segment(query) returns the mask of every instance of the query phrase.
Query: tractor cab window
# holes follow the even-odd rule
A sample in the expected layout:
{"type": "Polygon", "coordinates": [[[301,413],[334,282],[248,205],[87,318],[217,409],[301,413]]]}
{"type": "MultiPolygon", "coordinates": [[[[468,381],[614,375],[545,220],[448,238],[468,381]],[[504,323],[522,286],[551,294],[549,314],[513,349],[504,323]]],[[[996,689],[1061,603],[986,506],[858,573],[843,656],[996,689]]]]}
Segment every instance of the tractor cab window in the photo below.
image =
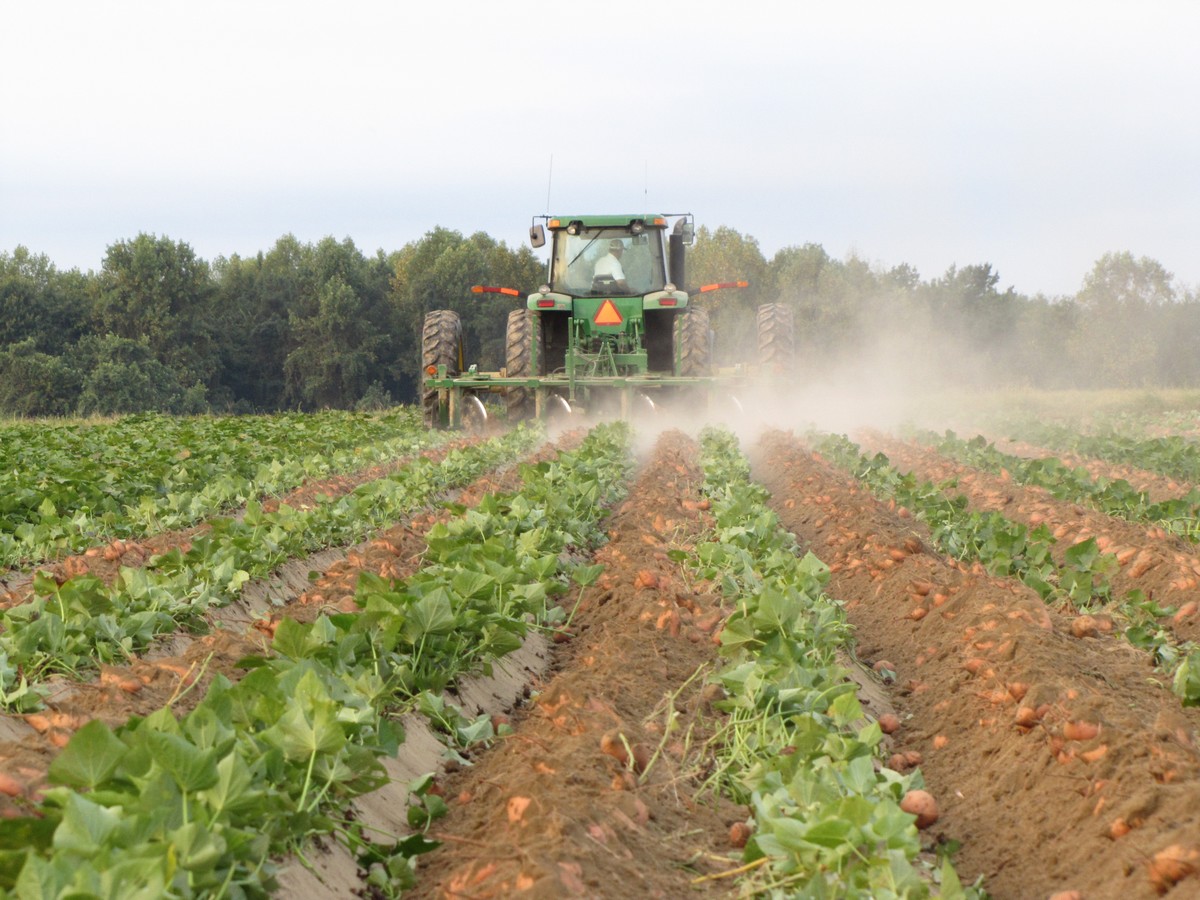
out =
{"type": "Polygon", "coordinates": [[[665,275],[661,234],[657,229],[648,229],[639,234],[632,234],[628,228],[583,228],[574,236],[563,230],[555,231],[551,285],[553,290],[577,296],[640,295],[663,288],[665,275]]]}

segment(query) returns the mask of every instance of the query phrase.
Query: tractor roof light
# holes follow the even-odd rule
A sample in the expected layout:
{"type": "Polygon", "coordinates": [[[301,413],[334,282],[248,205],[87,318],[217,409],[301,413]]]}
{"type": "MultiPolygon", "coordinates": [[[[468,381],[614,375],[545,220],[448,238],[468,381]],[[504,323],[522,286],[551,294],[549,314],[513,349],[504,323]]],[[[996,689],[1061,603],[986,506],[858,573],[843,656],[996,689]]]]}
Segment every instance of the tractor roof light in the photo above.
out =
{"type": "Polygon", "coordinates": [[[567,230],[568,234],[574,236],[579,234],[583,224],[577,220],[572,222],[568,225],[567,230]]]}
{"type": "Polygon", "coordinates": [[[430,365],[425,368],[426,375],[433,377],[437,375],[438,369],[437,365],[430,365]]]}
{"type": "Polygon", "coordinates": [[[675,284],[671,282],[667,282],[664,286],[664,291],[669,292],[676,292],[677,288],[675,284]]]}
{"type": "Polygon", "coordinates": [[[633,220],[630,224],[630,230],[633,235],[637,235],[643,233],[645,226],[643,220],[633,220]]]}
{"type": "Polygon", "coordinates": [[[548,283],[546,284],[542,284],[539,288],[539,293],[545,294],[551,292],[551,287],[548,283]]]}

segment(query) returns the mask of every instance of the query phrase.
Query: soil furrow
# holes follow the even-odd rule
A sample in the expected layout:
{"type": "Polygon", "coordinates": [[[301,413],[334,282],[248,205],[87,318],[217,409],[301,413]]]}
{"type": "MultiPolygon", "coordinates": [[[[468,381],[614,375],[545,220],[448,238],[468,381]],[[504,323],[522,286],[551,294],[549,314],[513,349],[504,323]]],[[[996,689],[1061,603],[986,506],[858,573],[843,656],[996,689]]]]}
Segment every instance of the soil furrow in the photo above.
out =
{"type": "Polygon", "coordinates": [[[1082,505],[1058,500],[1043,488],[1016,484],[1010,479],[965,466],[931,449],[873,434],[867,442],[871,449],[882,451],[897,469],[936,483],[951,479],[957,481],[953,491],[967,496],[973,509],[1001,512],[1008,519],[1032,527],[1047,524],[1056,540],[1051,552],[1061,566],[1066,550],[1078,542],[1095,537],[1100,550],[1116,557],[1120,567],[1111,577],[1112,597],[1118,601],[1135,589],[1161,604],[1179,609],[1173,618],[1162,623],[1171,629],[1178,640],[1200,640],[1200,558],[1194,545],[1155,526],[1128,521],[1082,505]]]}
{"type": "Polygon", "coordinates": [[[674,432],[662,436],[611,526],[611,540],[595,557],[608,567],[597,584],[583,592],[573,624],[574,639],[558,648],[555,677],[540,687],[529,709],[516,717],[514,733],[473,767],[445,784],[452,812],[433,829],[444,845],[421,863],[418,896],[503,897],[520,890],[528,897],[672,897],[695,893],[727,893],[730,885],[722,878],[692,884],[694,879],[737,868],[728,843],[728,827],[746,813],[712,797],[693,799],[704,762],[693,753],[703,733],[703,673],[716,657],[713,634],[721,620],[720,598],[705,584],[693,584],[667,556],[668,549],[690,550],[705,527],[705,515],[698,510],[700,474],[694,443],[674,432]],[[634,757],[623,765],[626,742],[634,757]]]}
{"type": "Polygon", "coordinates": [[[917,759],[943,814],[928,835],[937,842],[960,841],[954,863],[965,880],[983,874],[986,888],[997,898],[1045,897],[1062,890],[1078,890],[1087,898],[1146,898],[1159,896],[1146,864],[1154,854],[1174,844],[1195,847],[1200,840],[1200,810],[1196,806],[1200,761],[1195,742],[1200,717],[1155,683],[1144,655],[1114,639],[1072,637],[1069,619],[1047,610],[1037,594],[1012,580],[993,578],[954,564],[930,550],[924,527],[878,501],[846,474],[830,467],[790,436],[774,432],[756,449],[755,472],[773,493],[772,505],[800,542],[831,565],[830,595],[843,602],[856,633],[859,658],[884,671],[887,692],[901,719],[893,767],[917,759]]]}
{"type": "Polygon", "coordinates": [[[1152,504],[1181,497],[1193,490],[1195,486],[1189,482],[1129,465],[1054,450],[1025,442],[988,437],[999,451],[1029,459],[1056,459],[1073,468],[1083,467],[1093,479],[1124,480],[1138,491],[1147,494],[1152,504]]]}

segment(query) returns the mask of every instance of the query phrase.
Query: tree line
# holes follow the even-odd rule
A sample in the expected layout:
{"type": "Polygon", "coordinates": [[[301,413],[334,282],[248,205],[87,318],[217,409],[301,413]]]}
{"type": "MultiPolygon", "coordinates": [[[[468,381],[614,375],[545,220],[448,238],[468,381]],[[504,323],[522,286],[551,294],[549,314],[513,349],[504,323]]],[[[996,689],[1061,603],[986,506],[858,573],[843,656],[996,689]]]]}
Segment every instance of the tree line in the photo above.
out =
{"type": "MultiPolygon", "coordinates": [[[[513,249],[481,232],[470,236],[438,227],[396,251],[366,255],[347,239],[302,243],[289,234],[253,258],[200,259],[187,243],[145,233],[109,246],[99,272],[61,271],[47,258],[22,247],[0,254],[0,416],[59,416],[143,412],[264,412],[282,409],[373,408],[416,399],[422,318],[432,308],[453,308],[463,317],[466,357],[487,371],[504,365],[504,323],[514,302],[468,292],[473,283],[532,289],[545,280],[545,264],[526,247],[513,249]]],[[[706,295],[721,364],[754,361],[754,310],[764,302],[785,303],[795,312],[798,378],[818,377],[841,366],[910,361],[914,367],[936,365],[962,385],[1072,387],[1200,386],[1200,356],[1191,351],[1192,336],[1200,332],[1200,296],[1179,287],[1160,263],[1128,253],[1110,253],[1099,259],[1074,296],[1050,298],[999,288],[999,275],[988,263],[955,267],[926,281],[908,264],[885,268],[856,256],[834,259],[818,244],[788,246],[766,259],[756,240],[729,227],[700,228],[688,255],[688,282],[698,284],[744,277],[749,289],[706,295]]]]}

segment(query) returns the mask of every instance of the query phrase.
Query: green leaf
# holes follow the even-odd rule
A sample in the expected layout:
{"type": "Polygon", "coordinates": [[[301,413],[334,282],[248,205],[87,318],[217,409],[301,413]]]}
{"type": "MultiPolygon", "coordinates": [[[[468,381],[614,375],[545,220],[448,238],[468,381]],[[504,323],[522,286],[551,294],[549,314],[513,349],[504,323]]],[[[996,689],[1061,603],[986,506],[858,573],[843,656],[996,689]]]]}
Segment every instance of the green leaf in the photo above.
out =
{"type": "Polygon", "coordinates": [[[720,631],[720,641],[722,654],[727,655],[746,645],[758,642],[754,629],[748,620],[743,617],[731,617],[720,631]]]}
{"type": "Polygon", "coordinates": [[[493,593],[496,582],[492,576],[479,571],[460,571],[450,581],[452,589],[461,597],[471,599],[485,599],[493,593]]]}
{"type": "Polygon", "coordinates": [[[447,593],[443,588],[438,588],[419,599],[409,607],[407,620],[404,625],[404,634],[414,643],[426,634],[445,634],[453,630],[456,622],[447,593]]]}
{"type": "Polygon", "coordinates": [[[85,857],[91,857],[98,853],[109,836],[120,822],[121,816],[119,810],[107,808],[94,803],[79,794],[71,793],[67,797],[62,821],[54,834],[53,845],[55,849],[85,857]]]}
{"type": "Polygon", "coordinates": [[[1173,679],[1173,689],[1175,694],[1180,697],[1184,706],[1195,706],[1200,705],[1200,650],[1191,653],[1180,662],[1173,679]]]}
{"type": "Polygon", "coordinates": [[[279,622],[274,635],[271,646],[275,652],[290,659],[297,660],[305,658],[309,654],[310,646],[309,636],[312,625],[302,623],[293,618],[285,616],[279,622]]]}
{"type": "Polygon", "coordinates": [[[346,742],[344,729],[337,719],[336,707],[315,673],[307,670],[298,682],[292,702],[277,722],[262,735],[264,739],[281,749],[288,758],[294,761],[305,760],[315,753],[329,753],[338,751],[346,742]]]}
{"type": "Polygon", "coordinates": [[[833,818],[818,823],[808,828],[804,835],[804,839],[810,843],[827,848],[836,848],[846,843],[854,830],[851,822],[838,818],[833,818]]]}
{"type": "Polygon", "coordinates": [[[1074,567],[1082,571],[1089,571],[1100,554],[1095,537],[1090,537],[1077,543],[1065,551],[1064,556],[1066,564],[1074,567]]]}
{"type": "Polygon", "coordinates": [[[183,737],[163,732],[151,731],[146,737],[156,764],[168,773],[182,792],[190,793],[212,787],[219,780],[215,759],[217,753],[213,750],[202,750],[183,737]]]}
{"type": "Polygon", "coordinates": [[[581,565],[574,567],[571,573],[572,580],[578,585],[582,587],[588,587],[595,583],[606,567],[602,564],[596,565],[581,565]]]}
{"type": "Polygon", "coordinates": [[[193,822],[176,829],[170,836],[171,842],[176,852],[176,858],[180,867],[193,873],[211,869],[220,861],[225,848],[225,842],[219,833],[212,833],[198,823],[193,822]]]}
{"type": "Polygon", "coordinates": [[[216,763],[217,781],[210,787],[199,792],[198,798],[212,809],[214,817],[223,813],[239,811],[253,804],[261,792],[249,790],[254,780],[251,771],[242,757],[235,753],[230,753],[216,763]]]}
{"type": "Polygon", "coordinates": [[[94,719],[78,730],[49,767],[49,778],[52,783],[79,789],[95,789],[105,782],[117,767],[128,751],[128,747],[100,720],[94,719]]]}
{"type": "Polygon", "coordinates": [[[942,900],[966,900],[966,895],[956,871],[948,857],[943,860],[939,873],[940,889],[938,896],[942,900]]]}

